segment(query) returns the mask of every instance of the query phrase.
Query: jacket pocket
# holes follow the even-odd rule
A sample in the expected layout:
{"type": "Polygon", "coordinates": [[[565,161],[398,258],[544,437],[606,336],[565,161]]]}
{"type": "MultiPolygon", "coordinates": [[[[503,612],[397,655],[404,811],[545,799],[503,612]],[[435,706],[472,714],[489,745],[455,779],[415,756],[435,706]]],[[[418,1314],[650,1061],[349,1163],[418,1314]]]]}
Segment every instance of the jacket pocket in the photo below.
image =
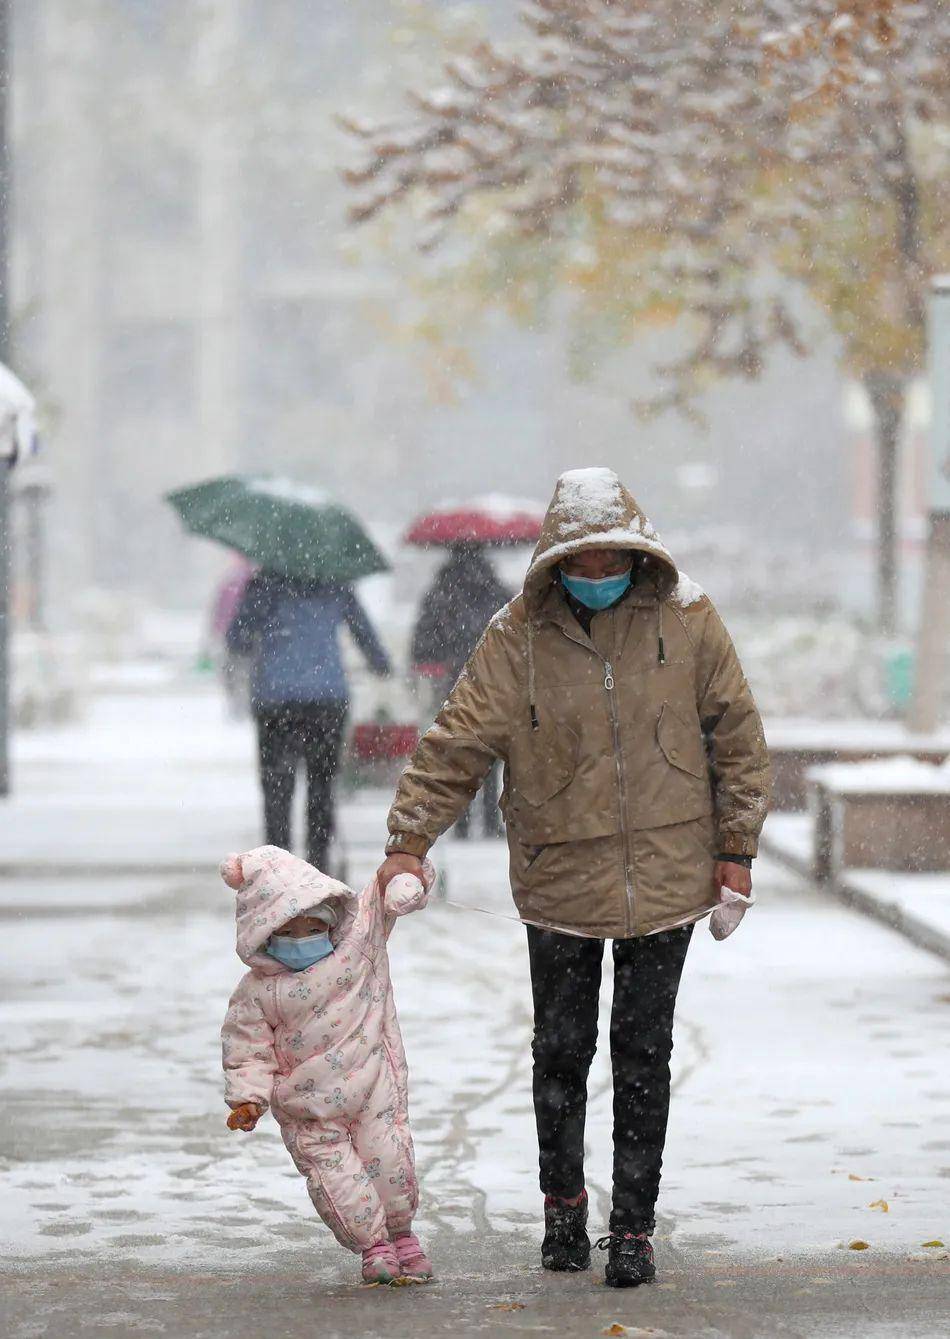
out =
{"type": "Polygon", "coordinates": [[[525,870],[530,871],[534,865],[548,848],[548,844],[532,844],[520,843],[524,859],[525,870]]]}
{"type": "Polygon", "coordinates": [[[702,735],[697,719],[692,725],[678,714],[668,701],[662,707],[657,724],[656,735],[658,744],[668,763],[678,769],[698,778],[705,778],[709,772],[702,735]]]}
{"type": "Polygon", "coordinates": [[[511,741],[509,760],[511,792],[535,807],[544,805],[568,786],[573,779],[577,768],[579,741],[577,735],[564,724],[554,722],[550,724],[542,723],[537,731],[526,727],[518,731],[511,741]]]}

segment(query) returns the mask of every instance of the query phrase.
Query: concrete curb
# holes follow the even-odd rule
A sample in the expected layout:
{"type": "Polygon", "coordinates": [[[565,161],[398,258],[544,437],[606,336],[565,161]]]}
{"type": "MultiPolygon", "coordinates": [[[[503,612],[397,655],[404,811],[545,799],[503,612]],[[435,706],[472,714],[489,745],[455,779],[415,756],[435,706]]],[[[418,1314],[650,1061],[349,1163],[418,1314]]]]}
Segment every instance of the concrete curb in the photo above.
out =
{"type": "Polygon", "coordinates": [[[899,905],[867,890],[851,880],[842,879],[830,884],[830,888],[840,900],[893,929],[918,946],[942,958],[945,962],[950,963],[950,936],[930,923],[899,905]]]}
{"type": "Polygon", "coordinates": [[[900,934],[917,946],[936,955],[950,964],[950,936],[920,917],[906,910],[898,904],[865,889],[847,876],[822,882],[815,880],[811,860],[789,851],[780,843],[763,836],[760,840],[760,848],[763,853],[814,884],[819,889],[830,893],[843,903],[876,920],[900,934]]]}
{"type": "Polygon", "coordinates": [[[0,878],[125,878],[162,876],[179,877],[217,875],[219,862],[215,860],[184,862],[153,862],[131,861],[125,862],[83,861],[49,861],[28,860],[0,862],[0,878]]]}

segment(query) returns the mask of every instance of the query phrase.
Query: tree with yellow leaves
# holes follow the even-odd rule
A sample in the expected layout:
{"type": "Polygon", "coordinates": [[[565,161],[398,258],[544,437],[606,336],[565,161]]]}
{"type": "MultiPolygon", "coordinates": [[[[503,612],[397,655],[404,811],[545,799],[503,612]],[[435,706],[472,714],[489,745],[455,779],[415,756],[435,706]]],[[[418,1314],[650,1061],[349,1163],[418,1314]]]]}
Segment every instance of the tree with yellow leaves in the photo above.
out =
{"type": "Polygon", "coordinates": [[[346,175],[355,192],[352,217],[363,222],[403,199],[415,202],[420,245],[434,248],[459,221],[469,225],[480,298],[516,302],[550,289],[566,289],[620,343],[656,319],[683,320],[692,335],[685,354],[659,370],[667,386],[650,407],[688,410],[712,379],[726,375],[757,377],[774,345],[805,348],[787,301],[797,285],[823,308],[840,339],[846,365],[862,380],[874,409],[879,449],[879,612],[882,629],[892,630],[896,617],[895,505],[897,444],[906,389],[922,365],[926,279],[948,257],[947,136],[950,131],[950,7],[937,0],[534,0],[522,10],[527,41],[508,51],[482,42],[446,64],[444,86],[410,96],[406,115],[389,125],[346,123],[362,144],[361,158],[346,175]]]}
{"type": "Polygon", "coordinates": [[[909,384],[924,368],[927,290],[931,276],[950,263],[950,7],[938,0],[773,0],[762,8],[771,27],[763,33],[765,95],[789,109],[777,153],[785,176],[777,192],[773,251],[784,273],[799,281],[823,310],[840,338],[846,367],[862,381],[873,409],[878,449],[879,617],[882,630],[893,631],[897,618],[896,499],[900,431],[909,384]]]}

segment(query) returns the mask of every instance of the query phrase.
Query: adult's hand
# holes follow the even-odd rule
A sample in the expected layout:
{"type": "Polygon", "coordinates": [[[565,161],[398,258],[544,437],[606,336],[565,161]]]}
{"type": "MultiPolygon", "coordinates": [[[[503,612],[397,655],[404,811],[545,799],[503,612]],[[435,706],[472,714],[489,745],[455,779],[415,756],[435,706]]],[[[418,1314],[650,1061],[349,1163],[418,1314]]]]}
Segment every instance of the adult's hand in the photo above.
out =
{"type": "Polygon", "coordinates": [[[377,872],[380,894],[384,894],[391,879],[400,874],[407,873],[415,876],[424,882],[423,877],[423,863],[421,859],[413,855],[397,852],[386,857],[377,872]]]}
{"type": "Polygon", "coordinates": [[[744,866],[733,862],[720,860],[715,862],[714,873],[714,881],[718,889],[726,887],[747,897],[752,893],[752,875],[750,870],[744,866]]]}

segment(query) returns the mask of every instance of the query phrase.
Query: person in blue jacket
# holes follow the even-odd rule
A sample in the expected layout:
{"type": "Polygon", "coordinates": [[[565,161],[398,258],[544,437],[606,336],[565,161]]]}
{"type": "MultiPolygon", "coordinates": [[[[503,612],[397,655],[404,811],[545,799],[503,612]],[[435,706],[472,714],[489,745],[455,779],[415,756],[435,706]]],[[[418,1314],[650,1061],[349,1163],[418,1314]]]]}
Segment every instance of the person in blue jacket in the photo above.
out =
{"type": "Polygon", "coordinates": [[[226,636],[230,652],[252,656],[251,704],[258,731],[260,779],[263,795],[265,843],[291,849],[291,812],[298,765],[302,758],[307,773],[307,862],[324,871],[334,827],[333,785],[338,768],[349,703],[349,689],[340,651],[339,628],[345,624],[375,675],[390,676],[392,665],[369,618],[350,585],[301,580],[263,570],[251,579],[226,636]]]}

